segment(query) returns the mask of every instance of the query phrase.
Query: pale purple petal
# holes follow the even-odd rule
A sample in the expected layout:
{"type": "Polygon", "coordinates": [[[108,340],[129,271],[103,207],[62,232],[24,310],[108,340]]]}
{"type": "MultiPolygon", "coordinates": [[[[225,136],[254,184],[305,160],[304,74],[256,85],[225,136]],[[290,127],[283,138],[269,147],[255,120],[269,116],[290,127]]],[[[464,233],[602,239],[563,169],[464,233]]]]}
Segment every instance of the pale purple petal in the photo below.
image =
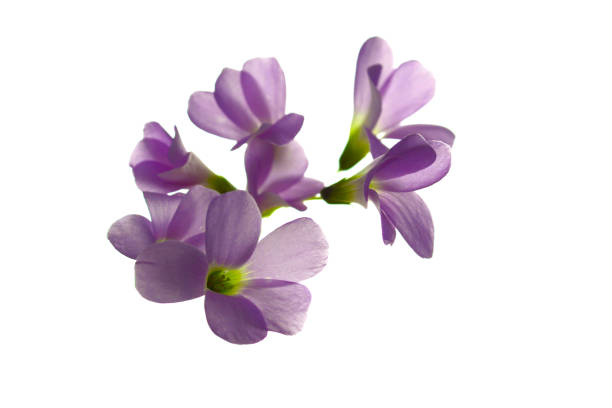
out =
{"type": "Polygon", "coordinates": [[[266,129],[257,136],[261,139],[276,145],[283,145],[288,143],[293,140],[303,125],[304,117],[294,113],[290,113],[281,118],[275,123],[266,129]]]}
{"type": "Polygon", "coordinates": [[[370,87],[370,78],[368,74],[368,70],[371,66],[378,65],[381,67],[376,79],[378,83],[383,83],[387,78],[392,68],[393,61],[391,49],[387,43],[382,39],[377,37],[374,37],[367,40],[362,46],[359,53],[357,64],[354,91],[354,108],[355,114],[365,114],[369,111],[372,104],[372,91],[370,87]]]}
{"type": "Polygon", "coordinates": [[[435,161],[430,165],[420,170],[400,177],[377,181],[376,189],[380,190],[400,192],[413,191],[427,187],[437,182],[447,174],[451,165],[451,150],[449,145],[439,141],[430,141],[429,143],[436,153],[435,161]]]}
{"type": "Polygon", "coordinates": [[[254,138],[249,144],[245,156],[245,166],[247,174],[248,184],[248,191],[256,196],[267,192],[278,193],[290,187],[302,179],[308,165],[308,161],[302,148],[295,140],[285,145],[279,146],[254,138]]]}
{"type": "Polygon", "coordinates": [[[145,218],[139,215],[128,215],[113,223],[108,232],[107,236],[112,245],[121,253],[129,258],[136,259],[139,254],[146,248],[156,242],[152,230],[151,222],[145,218]]]}
{"type": "Polygon", "coordinates": [[[162,303],[179,302],[203,296],[208,264],[203,252],[192,246],[176,241],[167,241],[149,246],[138,256],[135,266],[135,275],[136,287],[140,294],[147,299],[156,302],[162,303]]]}
{"type": "Polygon", "coordinates": [[[305,321],[311,298],[309,290],[304,286],[298,283],[269,279],[255,279],[250,281],[247,287],[242,291],[241,295],[254,303],[256,307],[260,310],[264,318],[267,330],[275,331],[287,335],[291,335],[295,334],[301,330],[305,321]]]}
{"type": "Polygon", "coordinates": [[[242,85],[246,98],[251,109],[259,118],[262,122],[273,123],[279,119],[284,115],[285,109],[286,87],[284,74],[278,62],[275,58],[256,58],[248,61],[244,64],[242,74],[242,85]]]}
{"type": "Polygon", "coordinates": [[[282,146],[273,146],[274,152],[272,165],[266,179],[259,187],[259,192],[267,191],[277,193],[286,189],[299,181],[303,176],[308,166],[308,161],[303,149],[296,141],[294,141],[282,146]]]}
{"type": "Polygon", "coordinates": [[[374,202],[380,214],[381,222],[382,235],[383,241],[385,245],[391,245],[394,243],[396,236],[396,230],[391,222],[384,212],[381,211],[378,195],[374,190],[370,190],[369,195],[370,200],[374,202]]]}
{"type": "Polygon", "coordinates": [[[247,136],[246,136],[236,142],[236,143],[231,149],[231,151],[237,150],[239,148],[250,140],[257,135],[255,134],[251,134],[247,136]]]}
{"type": "Polygon", "coordinates": [[[132,168],[144,162],[158,162],[170,168],[171,164],[167,157],[168,146],[154,140],[143,140],[139,141],[132,153],[129,164],[132,168]]]}
{"type": "Polygon", "coordinates": [[[212,171],[205,165],[202,162],[195,154],[191,152],[186,155],[184,164],[180,166],[158,174],[158,178],[164,183],[170,187],[174,186],[174,189],[168,191],[174,191],[181,188],[186,188],[195,185],[205,183],[211,175],[213,175],[212,171]]]}
{"type": "Polygon", "coordinates": [[[251,257],[260,234],[261,222],[261,215],[256,203],[250,194],[244,191],[237,190],[216,197],[209,206],[206,221],[206,252],[210,262],[219,265],[230,267],[240,267],[251,257]]]}
{"type": "Polygon", "coordinates": [[[250,260],[247,269],[252,272],[251,277],[256,278],[267,278],[291,281],[300,281],[312,277],[323,269],[327,261],[328,244],[319,226],[312,220],[308,218],[299,218],[278,228],[259,242],[250,260]]]}
{"type": "Polygon", "coordinates": [[[194,236],[205,232],[206,218],[207,211],[210,204],[215,197],[219,196],[218,192],[199,186],[194,186],[189,191],[182,199],[172,218],[167,230],[166,238],[185,241],[194,236]]]}
{"type": "Polygon", "coordinates": [[[287,189],[279,193],[280,197],[284,200],[289,203],[295,202],[299,202],[303,200],[314,196],[320,192],[324,187],[324,185],[321,181],[309,178],[302,178],[302,179],[287,189]]]}
{"type": "MultiPolygon", "coordinates": [[[[385,154],[376,159],[373,167],[367,173],[364,180],[364,187],[370,187],[373,179],[377,184],[382,180],[398,177],[418,171],[430,165],[435,161],[436,155],[434,149],[419,135],[412,135],[402,140],[395,145],[385,154]]],[[[367,200],[369,192],[369,188],[364,188],[365,199],[367,200]]],[[[378,190],[376,186],[371,187],[378,190]]]]}
{"type": "Polygon", "coordinates": [[[382,111],[373,133],[390,130],[396,126],[404,119],[411,115],[431,100],[434,94],[435,86],[435,82],[432,75],[417,61],[410,61],[402,64],[392,73],[380,89],[382,97],[382,111]]]}
{"type": "Polygon", "coordinates": [[[380,210],[400,233],[406,241],[418,255],[424,258],[431,258],[433,251],[434,229],[431,215],[426,205],[420,197],[415,192],[404,192],[400,193],[394,192],[378,191],[380,203],[380,210]]]}
{"type": "Polygon", "coordinates": [[[184,240],[184,242],[198,248],[199,249],[204,252],[205,252],[206,249],[205,244],[205,233],[201,233],[192,236],[184,240]]]}
{"type": "Polygon", "coordinates": [[[159,174],[173,169],[167,165],[152,161],[147,161],[140,163],[132,168],[136,184],[140,190],[148,192],[163,193],[174,191],[181,188],[174,183],[165,182],[159,178],[159,174]]]}
{"type": "Polygon", "coordinates": [[[129,164],[133,167],[141,163],[149,161],[154,161],[171,167],[171,163],[168,159],[168,151],[173,142],[173,140],[158,122],[150,122],[145,125],[143,130],[144,138],[138,143],[131,156],[129,164]]]}
{"type": "Polygon", "coordinates": [[[179,205],[181,200],[184,195],[179,193],[171,196],[164,194],[145,192],[144,197],[148,207],[151,217],[153,234],[156,239],[166,238],[167,229],[179,205]]]}
{"type": "Polygon", "coordinates": [[[216,82],[214,95],[218,105],[228,118],[229,118],[240,128],[250,133],[255,132],[259,127],[261,123],[251,111],[244,94],[241,83],[241,72],[225,67],[216,82]]]}
{"type": "Polygon", "coordinates": [[[250,133],[240,128],[226,116],[217,103],[213,93],[200,91],[192,94],[189,100],[188,109],[188,114],[192,122],[197,126],[205,131],[228,139],[239,140],[243,138],[250,133]]]}
{"type": "Polygon", "coordinates": [[[170,136],[163,128],[159,123],[155,122],[150,122],[145,125],[144,130],[143,128],[144,140],[151,141],[156,141],[168,147],[169,147],[172,142],[172,138],[170,136]]]}
{"type": "Polygon", "coordinates": [[[205,298],[205,311],[208,324],[211,329],[216,335],[229,342],[237,344],[250,344],[258,342],[265,338],[267,334],[266,324],[263,316],[260,310],[249,300],[241,296],[228,296],[211,291],[207,291],[205,298]]]}
{"type": "Polygon", "coordinates": [[[172,142],[168,150],[167,157],[170,162],[175,166],[182,166],[186,161],[187,152],[183,144],[179,134],[178,130],[175,125],[174,129],[175,131],[175,137],[172,142]]]}
{"type": "Polygon", "coordinates": [[[255,138],[252,141],[247,147],[244,160],[247,179],[247,190],[255,196],[260,194],[260,188],[267,178],[270,172],[274,158],[274,145],[255,138]]]}
{"type": "Polygon", "coordinates": [[[389,148],[384,145],[377,136],[374,135],[370,130],[366,128],[365,131],[368,137],[369,142],[370,146],[370,151],[373,158],[375,159],[380,156],[381,156],[389,151],[389,148]]]}
{"type": "Polygon", "coordinates": [[[419,134],[427,140],[433,141],[434,140],[443,142],[450,146],[452,146],[454,142],[455,136],[449,129],[439,126],[433,125],[412,125],[402,126],[390,132],[384,136],[385,138],[398,139],[402,139],[410,135],[419,134]]]}

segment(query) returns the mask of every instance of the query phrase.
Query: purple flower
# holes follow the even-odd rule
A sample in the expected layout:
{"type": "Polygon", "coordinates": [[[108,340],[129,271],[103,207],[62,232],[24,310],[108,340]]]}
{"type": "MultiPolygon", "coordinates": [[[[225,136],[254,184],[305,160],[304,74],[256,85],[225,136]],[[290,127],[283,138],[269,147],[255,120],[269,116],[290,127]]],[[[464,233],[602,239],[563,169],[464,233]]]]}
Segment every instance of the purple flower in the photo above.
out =
{"type": "Polygon", "coordinates": [[[370,129],[374,135],[393,130],[406,118],[421,108],[434,96],[435,82],[431,74],[417,61],[406,61],[393,70],[393,61],[391,49],[383,39],[374,37],[367,40],[362,46],[358,56],[354,89],[354,113],[351,126],[349,140],[340,158],[340,170],[345,170],[350,168],[362,159],[367,153],[369,149],[368,137],[365,130],[370,129]]]}
{"type": "Polygon", "coordinates": [[[284,74],[275,58],[260,58],[247,61],[241,71],[225,68],[217,80],[214,93],[208,92],[194,92],[189,101],[188,114],[194,124],[206,131],[222,137],[237,140],[234,149],[248,142],[245,158],[245,166],[248,180],[247,189],[255,199],[263,215],[267,216],[279,207],[290,206],[300,210],[307,209],[302,201],[317,194],[324,187],[322,182],[304,177],[308,162],[302,148],[294,139],[303,124],[303,116],[292,113],[285,115],[286,88],[284,74]]]}
{"type": "Polygon", "coordinates": [[[303,116],[293,113],[285,115],[286,87],[284,74],[276,58],[256,58],[245,62],[242,71],[225,68],[217,79],[214,92],[196,92],[191,95],[188,106],[188,115],[195,125],[208,132],[219,136],[237,141],[234,149],[256,136],[260,139],[278,145],[288,144],[297,134],[303,125],[303,116]]]}
{"type": "Polygon", "coordinates": [[[136,259],[140,253],[157,242],[162,242],[172,240],[184,242],[200,248],[204,248],[205,217],[210,203],[219,193],[200,186],[193,186],[187,194],[178,193],[171,196],[159,193],[145,192],[144,197],[151,216],[151,222],[141,215],[128,215],[113,223],[108,232],[108,239],[117,250],[129,258],[136,259]]]}
{"type": "Polygon", "coordinates": [[[255,199],[261,212],[265,216],[270,215],[275,209],[285,206],[290,206],[302,211],[307,208],[302,201],[319,193],[324,186],[320,181],[304,177],[308,162],[302,147],[295,141],[282,146],[276,145],[256,138],[249,143],[245,156],[245,165],[247,176],[247,190],[255,199]]]}
{"type": "Polygon", "coordinates": [[[450,169],[451,159],[450,148],[454,140],[454,135],[446,129],[435,126],[403,126],[392,132],[388,137],[402,139],[390,149],[385,146],[371,132],[367,131],[374,161],[362,171],[348,179],[344,179],[320,192],[322,196],[328,203],[347,203],[356,202],[366,207],[369,199],[374,203],[380,212],[383,242],[390,245],[395,241],[396,229],[419,256],[427,258],[432,257],[434,230],[430,213],[425,203],[414,191],[430,186],[444,177],[450,169]]]}
{"type": "Polygon", "coordinates": [[[253,198],[245,191],[234,191],[216,197],[210,203],[206,217],[205,252],[185,243],[177,241],[167,241],[154,244],[140,253],[135,266],[137,290],[147,299],[160,303],[184,301],[205,295],[205,312],[208,323],[213,332],[229,342],[240,344],[256,343],[266,337],[268,330],[286,334],[294,334],[301,330],[310,301],[310,294],[307,288],[297,282],[314,276],[325,266],[327,258],[327,243],[319,227],[309,218],[301,218],[286,224],[275,230],[258,243],[261,223],[261,215],[253,198]]]}
{"type": "Polygon", "coordinates": [[[137,145],[133,152],[130,160],[137,186],[143,191],[162,193],[170,192],[196,185],[202,185],[223,193],[235,189],[226,179],[215,174],[203,164],[195,154],[186,151],[183,145],[176,127],[174,140],[156,121],[145,124],[144,131],[144,138],[137,145]]]}

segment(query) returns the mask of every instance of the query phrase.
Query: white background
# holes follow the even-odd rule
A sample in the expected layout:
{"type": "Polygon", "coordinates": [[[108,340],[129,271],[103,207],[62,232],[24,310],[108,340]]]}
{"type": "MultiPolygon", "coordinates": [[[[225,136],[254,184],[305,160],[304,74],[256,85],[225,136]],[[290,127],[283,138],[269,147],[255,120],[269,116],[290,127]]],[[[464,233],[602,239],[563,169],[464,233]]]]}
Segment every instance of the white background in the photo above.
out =
{"type": "Polygon", "coordinates": [[[2,170],[1,377],[0,405],[4,407],[312,407],[351,406],[474,407],[612,407],[612,270],[609,255],[610,231],[611,74],[609,13],[602,2],[467,2],[263,2],[84,2],[4,2],[0,5],[2,170]],[[206,325],[202,299],[160,306],[140,298],[133,285],[133,261],[117,253],[105,238],[111,222],[128,213],[146,214],[146,206],[132,180],[128,159],[146,121],[158,121],[168,129],[177,124],[186,145],[214,170],[243,186],[243,151],[229,152],[232,143],[198,130],[186,116],[187,100],[194,90],[211,90],[222,67],[240,68],[248,58],[275,56],[287,74],[288,111],[301,113],[307,119],[298,137],[310,159],[309,175],[330,183],[338,179],[337,160],[346,141],[351,118],[355,60],[361,43],[375,34],[388,40],[398,63],[417,58],[437,79],[436,97],[405,123],[436,123],[456,132],[452,171],[444,180],[422,193],[433,214],[436,230],[434,259],[419,259],[399,237],[394,247],[383,246],[377,210],[312,202],[306,214],[283,209],[264,222],[265,233],[297,216],[308,215],[322,225],[330,244],[329,264],[321,274],[306,283],[314,296],[304,331],[292,338],[272,333],[260,344],[239,347],[220,340],[206,325]]]}

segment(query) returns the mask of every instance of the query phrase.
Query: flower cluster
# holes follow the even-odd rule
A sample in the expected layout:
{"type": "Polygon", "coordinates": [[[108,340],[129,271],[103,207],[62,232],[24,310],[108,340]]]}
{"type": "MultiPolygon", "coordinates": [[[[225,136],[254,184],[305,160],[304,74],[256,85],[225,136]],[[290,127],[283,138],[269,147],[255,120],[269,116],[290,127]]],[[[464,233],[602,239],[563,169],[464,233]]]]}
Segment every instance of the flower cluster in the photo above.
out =
{"type": "Polygon", "coordinates": [[[186,151],[176,127],[172,138],[157,122],[145,124],[143,139],[135,146],[130,162],[136,184],[143,194],[150,213],[150,220],[140,215],[128,215],[113,223],[107,237],[120,253],[135,260],[135,286],[144,298],[158,303],[180,302],[203,296],[206,319],[212,331],[221,338],[236,344],[256,343],[266,337],[268,330],[293,335],[302,329],[310,301],[310,291],[299,282],[320,272],[326,264],[328,245],[320,227],[309,218],[299,218],[282,226],[259,241],[262,219],[281,207],[292,207],[300,211],[307,210],[304,201],[319,198],[330,204],[358,203],[365,207],[371,200],[380,213],[383,243],[393,244],[397,230],[420,257],[431,257],[433,252],[433,224],[428,208],[415,192],[440,180],[450,169],[450,149],[455,137],[448,129],[433,125],[401,125],[402,121],[426,104],[434,94],[434,79],[417,61],[405,62],[393,70],[391,50],[385,41],[375,37],[366,41],[359,52],[354,93],[354,114],[348,142],[340,158],[340,170],[348,170],[370,153],[373,159],[364,169],[327,187],[322,182],[305,176],[308,164],[305,152],[295,139],[305,121],[302,115],[285,112],[286,86],[284,74],[276,58],[258,58],[247,61],[240,71],[227,68],[220,73],[212,92],[200,91],[191,94],[188,105],[188,116],[199,129],[235,142],[232,151],[246,145],[244,159],[247,182],[245,190],[238,190],[228,180],[212,171],[194,153],[186,151]],[[381,139],[398,142],[388,148],[381,139]]]}

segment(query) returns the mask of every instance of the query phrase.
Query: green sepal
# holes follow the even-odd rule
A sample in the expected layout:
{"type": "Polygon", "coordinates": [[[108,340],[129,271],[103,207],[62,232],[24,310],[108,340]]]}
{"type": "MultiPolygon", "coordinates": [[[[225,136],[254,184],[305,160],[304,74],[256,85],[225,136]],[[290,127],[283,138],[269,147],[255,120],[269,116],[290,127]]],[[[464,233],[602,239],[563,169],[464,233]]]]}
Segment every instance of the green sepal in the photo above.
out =
{"type": "Polygon", "coordinates": [[[330,204],[350,204],[356,201],[355,199],[357,191],[354,181],[355,177],[347,178],[343,179],[330,186],[324,188],[320,193],[323,200],[330,204]]]}
{"type": "Polygon", "coordinates": [[[209,188],[218,192],[222,194],[228,192],[236,190],[236,189],[228,180],[221,176],[214,174],[212,174],[204,184],[205,187],[209,188]]]}
{"type": "Polygon", "coordinates": [[[351,168],[367,155],[370,150],[369,140],[362,125],[357,126],[352,126],[348,142],[339,160],[339,171],[347,170],[351,168]]]}

